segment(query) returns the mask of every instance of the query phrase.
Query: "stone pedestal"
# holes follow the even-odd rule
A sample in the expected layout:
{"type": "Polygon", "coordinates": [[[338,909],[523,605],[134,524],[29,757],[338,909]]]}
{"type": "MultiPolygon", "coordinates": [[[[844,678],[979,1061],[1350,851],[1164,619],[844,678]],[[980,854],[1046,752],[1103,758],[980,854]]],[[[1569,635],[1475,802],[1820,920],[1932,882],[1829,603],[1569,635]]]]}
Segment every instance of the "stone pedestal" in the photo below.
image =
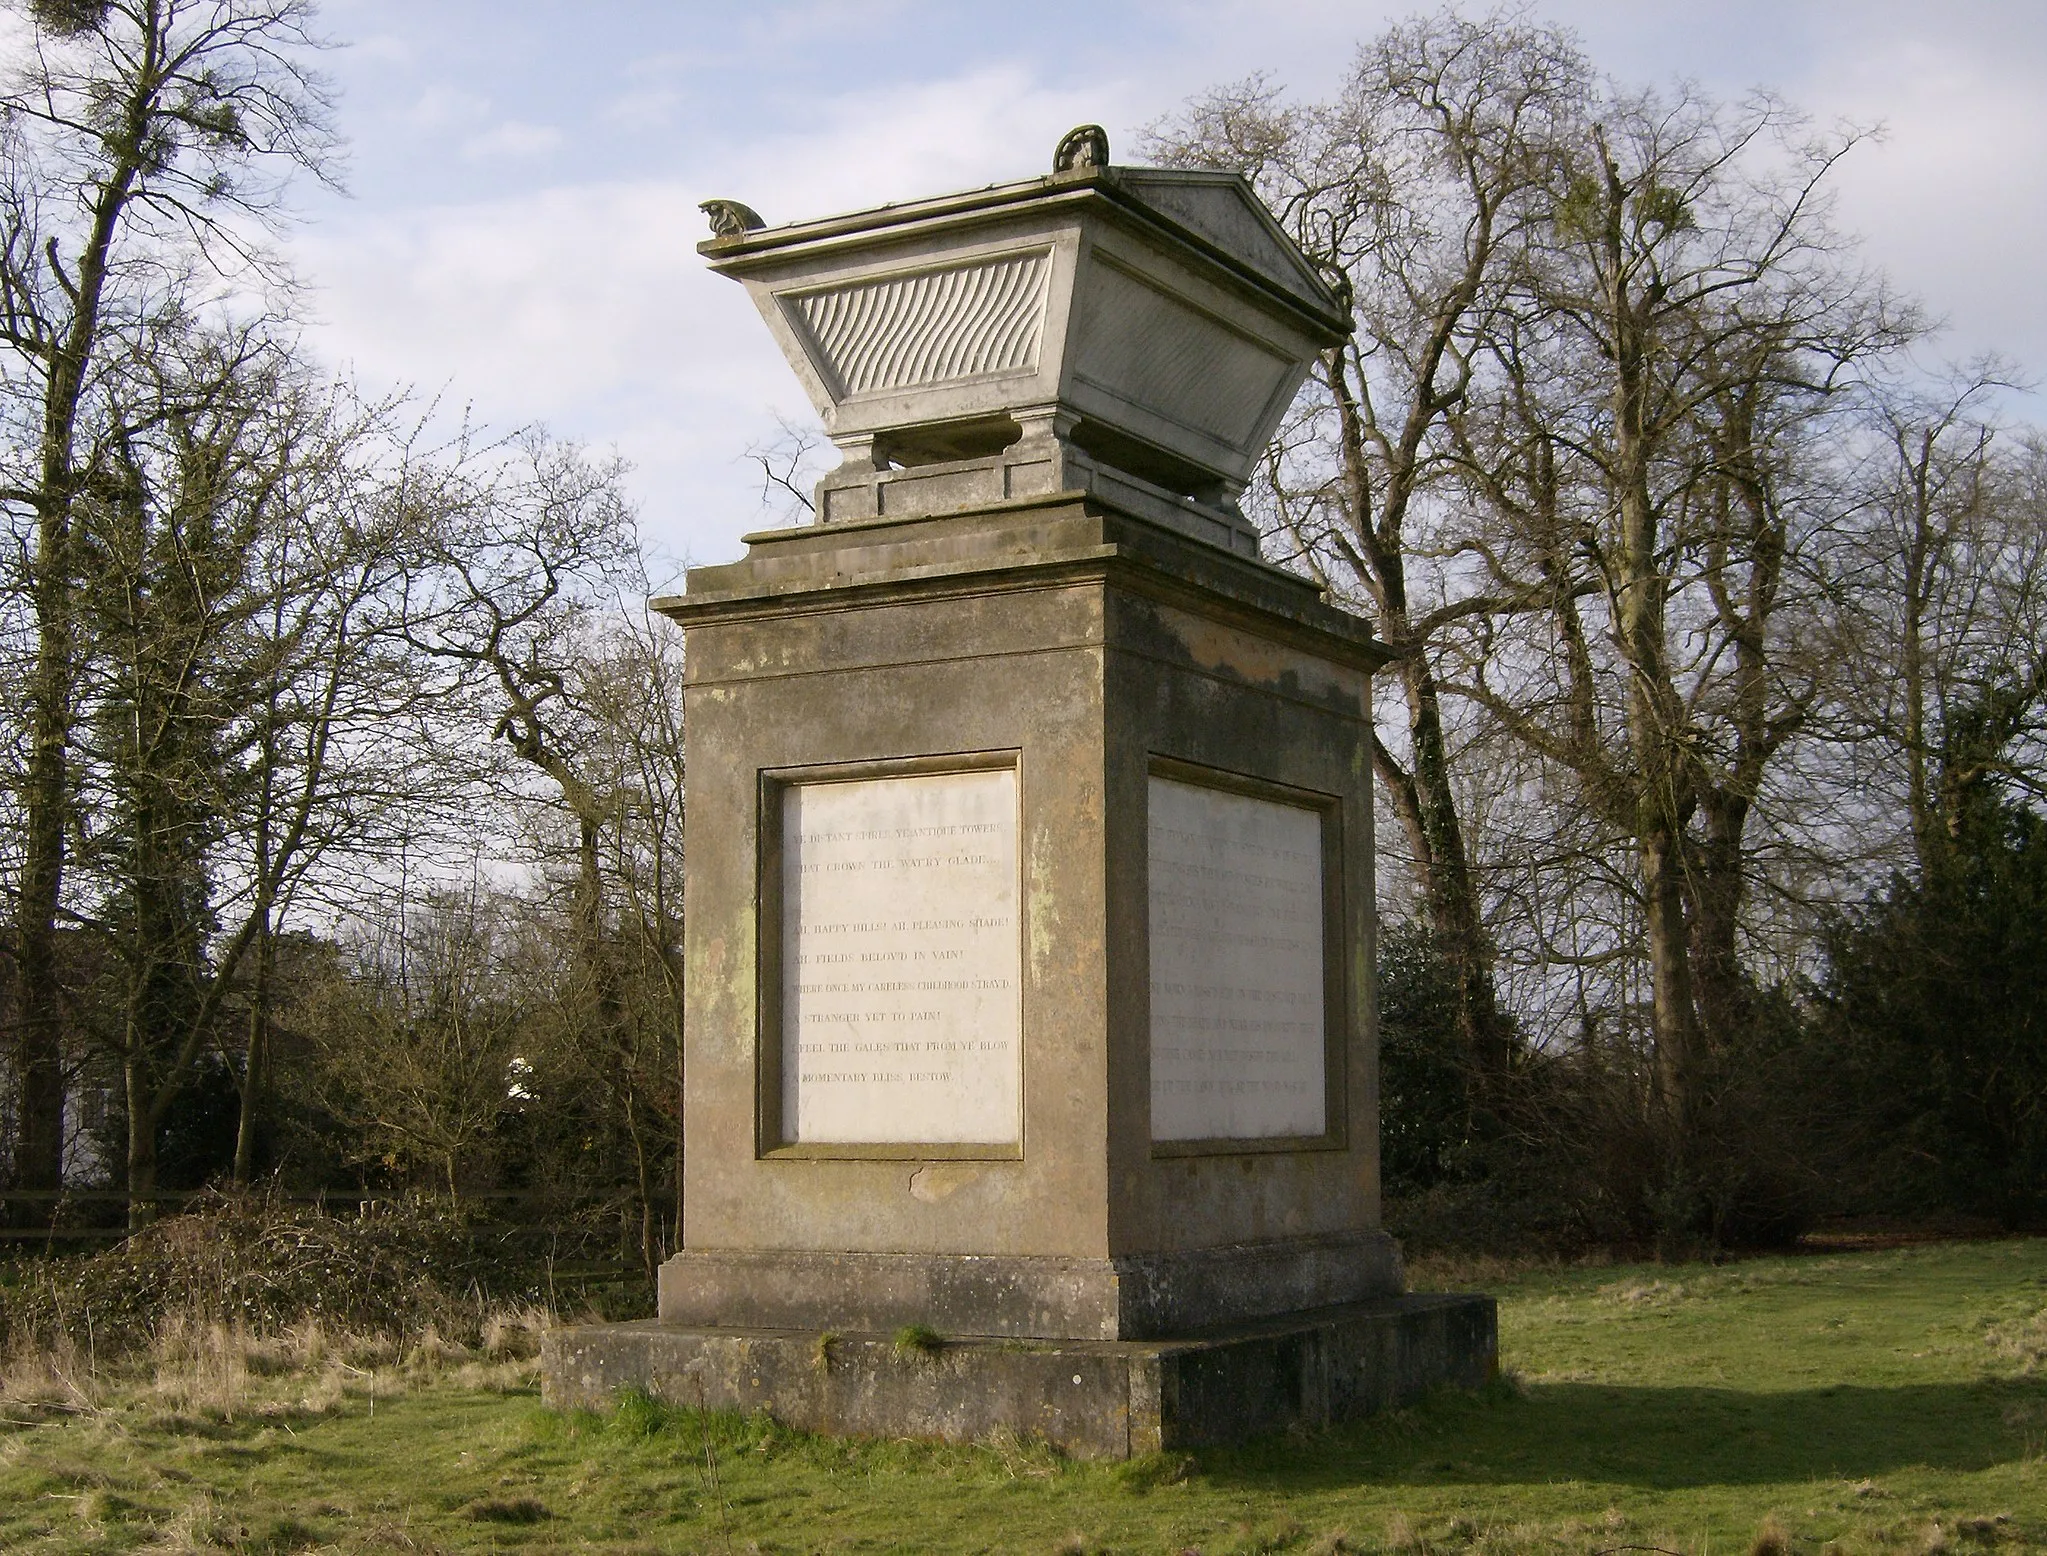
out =
{"type": "Polygon", "coordinates": [[[1402,1289],[1396,1250],[1381,1232],[1366,1230],[1247,1244],[1095,1257],[705,1249],[686,1249],[661,1270],[659,1310],[663,1322],[687,1326],[751,1325],[890,1331],[919,1324],[941,1333],[1024,1338],[1147,1339],[1194,1333],[1249,1316],[1288,1314],[1402,1289]]]}
{"type": "Polygon", "coordinates": [[[1372,807],[1364,728],[1378,650],[1362,621],[1329,608],[1305,581],[1078,496],[1053,496],[966,514],[756,534],[746,561],[692,572],[687,597],[663,605],[688,631],[686,1250],[662,1275],[662,1320],[789,1327],[863,1324],[1048,1339],[1134,1340],[1400,1291],[1399,1259],[1377,1225],[1376,1073],[1372,1021],[1372,807]],[[1154,827],[1153,808],[1185,791],[1225,806],[1222,826],[1298,823],[1294,858],[1277,862],[1254,835],[1241,857],[1154,827]],[[908,781],[912,809],[836,811],[813,803],[908,781]],[[952,982],[996,985],[970,1010],[952,982]],[[944,862],[987,857],[992,874],[944,862]]]}
{"type": "Polygon", "coordinates": [[[819,485],[818,523],[749,536],[743,561],[691,571],[684,596],[656,602],[687,634],[684,1250],[662,1269],[656,1323],[558,1335],[548,1350],[549,1398],[588,1403],[627,1383],[833,1430],[966,1436],[1009,1427],[1089,1453],[1128,1453],[1358,1412],[1433,1383],[1481,1381],[1495,1355],[1488,1301],[1405,1297],[1398,1252],[1379,1227],[1370,685],[1387,651],[1308,581],[1265,563],[1236,499],[1314,356],[1348,330],[1344,305],[1233,175],[1109,168],[1091,127],[1067,138],[1051,178],[767,231],[729,203],[707,257],[752,292],[846,461],[819,485]]]}

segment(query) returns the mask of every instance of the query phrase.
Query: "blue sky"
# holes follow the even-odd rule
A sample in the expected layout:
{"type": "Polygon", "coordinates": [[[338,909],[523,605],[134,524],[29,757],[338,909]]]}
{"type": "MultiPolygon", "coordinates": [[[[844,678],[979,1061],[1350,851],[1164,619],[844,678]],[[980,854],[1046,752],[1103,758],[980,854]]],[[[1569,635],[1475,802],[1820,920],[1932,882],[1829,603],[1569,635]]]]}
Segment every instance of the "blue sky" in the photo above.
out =
{"type": "MultiPolygon", "coordinates": [[[[533,421],[628,458],[645,533],[668,557],[708,563],[738,555],[740,534],[767,522],[745,448],[810,411],[739,286],[708,276],[693,248],[705,231],[696,202],[714,194],[744,200],[775,222],[1035,174],[1073,123],[1103,122],[1121,159],[1141,126],[1209,85],[1262,69],[1304,96],[1334,89],[1356,44],[1413,5],[1315,0],[1107,0],[1003,5],[922,0],[730,4],[513,0],[327,0],[322,15],[350,158],[347,198],[307,193],[293,246],[312,289],[313,344],[374,387],[407,382],[505,428],[533,421]]],[[[1866,256],[1950,323],[1934,354],[1957,359],[1995,348],[2047,376],[2047,7],[2016,0],[1905,4],[1882,0],[1696,0],[1684,5],[1562,0],[1529,10],[1577,30],[1599,68],[1632,83],[1691,77],[1726,95],[1760,84],[1780,91],[1821,119],[1886,124],[1887,138],[1850,158],[1841,182],[1841,223],[1865,236],[1866,256]]]]}

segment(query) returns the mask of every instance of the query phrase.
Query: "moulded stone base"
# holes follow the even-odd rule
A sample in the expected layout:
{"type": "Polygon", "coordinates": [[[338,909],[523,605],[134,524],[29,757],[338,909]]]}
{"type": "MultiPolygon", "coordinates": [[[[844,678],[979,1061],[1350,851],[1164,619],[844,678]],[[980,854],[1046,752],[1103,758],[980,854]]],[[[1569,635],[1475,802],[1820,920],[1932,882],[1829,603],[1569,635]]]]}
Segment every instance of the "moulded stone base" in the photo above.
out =
{"type": "Polygon", "coordinates": [[[886,1332],[915,1323],[949,1334],[1046,1339],[1137,1340],[1196,1334],[1233,1319],[1253,1319],[1399,1294],[1405,1284],[1397,1246],[1383,1231],[1359,1232],[1178,1252],[1123,1255],[1105,1258],[685,1249],[660,1269],[657,1313],[663,1323],[687,1327],[837,1328],[886,1332]]]}
{"type": "Polygon", "coordinates": [[[1198,1338],[1161,1341],[1051,1341],[946,1338],[926,1350],[883,1334],[751,1328],[680,1328],[656,1321],[563,1329],[548,1335],[543,1350],[544,1397],[554,1408],[603,1408],[623,1389],[636,1386],[670,1403],[768,1414],[796,1429],[848,1435],[974,1441],[1003,1431],[1038,1436],[1076,1457],[1111,1458],[1225,1442],[1284,1427],[1352,1419],[1411,1400],[1434,1386],[1482,1386],[1497,1371],[1497,1317],[1492,1298],[1474,1295],[1406,1295],[1238,1325],[1198,1338]]]}
{"type": "Polygon", "coordinates": [[[1200,502],[1091,457],[1063,441],[1040,440],[1021,442],[994,456],[879,471],[863,460],[828,472],[816,486],[818,523],[927,517],[990,507],[1019,498],[1067,493],[1091,496],[1153,522],[1243,556],[1259,557],[1257,531],[1234,503],[1200,502]]]}

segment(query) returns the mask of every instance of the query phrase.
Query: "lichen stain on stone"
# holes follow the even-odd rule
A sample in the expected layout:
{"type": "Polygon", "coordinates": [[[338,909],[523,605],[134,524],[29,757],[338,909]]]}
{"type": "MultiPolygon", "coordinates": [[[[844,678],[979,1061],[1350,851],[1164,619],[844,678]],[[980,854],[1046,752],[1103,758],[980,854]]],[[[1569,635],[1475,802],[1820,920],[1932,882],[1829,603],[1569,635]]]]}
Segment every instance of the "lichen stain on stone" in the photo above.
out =
{"type": "Polygon", "coordinates": [[[1052,839],[1041,829],[1032,837],[1028,899],[1028,956],[1034,969],[1048,966],[1054,951],[1058,912],[1050,871],[1043,866],[1052,851],[1052,839]]]}
{"type": "MultiPolygon", "coordinates": [[[[720,1005],[729,1003],[738,992],[728,985],[726,978],[729,961],[727,936],[722,935],[706,936],[691,961],[689,973],[699,989],[705,991],[709,1001],[720,1005]]],[[[717,1023],[721,1027],[729,1027],[731,1022],[717,1023]]]]}
{"type": "Polygon", "coordinates": [[[909,1191],[912,1197],[925,1204],[936,1204],[949,1197],[960,1189],[976,1182],[983,1176],[983,1168],[968,1164],[929,1164],[912,1173],[909,1180],[909,1191]]]}
{"type": "Polygon", "coordinates": [[[1296,693],[1362,711],[1362,675],[1354,679],[1332,674],[1328,662],[1171,607],[1159,607],[1156,617],[1195,666],[1259,686],[1296,693]]]}
{"type": "Polygon", "coordinates": [[[713,997],[724,992],[721,982],[727,959],[724,936],[707,936],[704,940],[691,947],[688,959],[688,974],[690,982],[698,989],[713,997]]]}

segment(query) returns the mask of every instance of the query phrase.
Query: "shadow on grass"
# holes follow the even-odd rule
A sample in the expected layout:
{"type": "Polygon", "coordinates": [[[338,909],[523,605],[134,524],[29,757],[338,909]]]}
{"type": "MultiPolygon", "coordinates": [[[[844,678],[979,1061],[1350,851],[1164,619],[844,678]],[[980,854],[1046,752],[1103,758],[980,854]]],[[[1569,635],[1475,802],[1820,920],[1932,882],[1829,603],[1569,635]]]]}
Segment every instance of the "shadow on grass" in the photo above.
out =
{"type": "Polygon", "coordinates": [[[1914,1467],[1969,1473],[2047,1455],[2047,1379],[1877,1388],[1849,1385],[1771,1393],[1704,1387],[1640,1387],[1562,1383],[1436,1396],[1419,1408],[1302,1437],[1285,1435],[1199,1454],[1200,1470],[1215,1483],[1301,1491],[1337,1489],[1362,1483],[1500,1485],[1585,1481],[1661,1490],[1828,1479],[1864,1480],[1914,1467]]]}

